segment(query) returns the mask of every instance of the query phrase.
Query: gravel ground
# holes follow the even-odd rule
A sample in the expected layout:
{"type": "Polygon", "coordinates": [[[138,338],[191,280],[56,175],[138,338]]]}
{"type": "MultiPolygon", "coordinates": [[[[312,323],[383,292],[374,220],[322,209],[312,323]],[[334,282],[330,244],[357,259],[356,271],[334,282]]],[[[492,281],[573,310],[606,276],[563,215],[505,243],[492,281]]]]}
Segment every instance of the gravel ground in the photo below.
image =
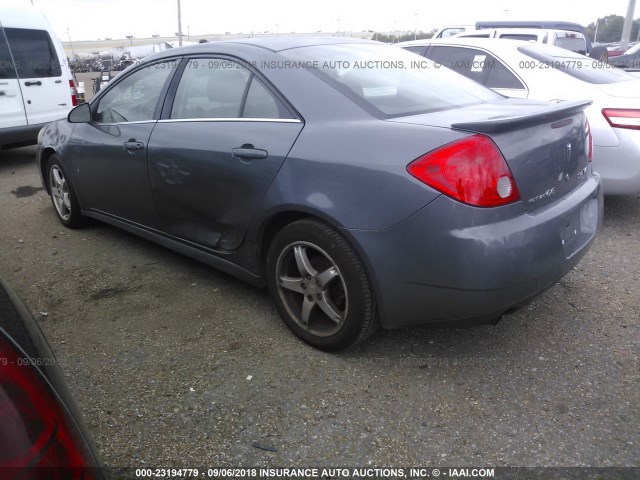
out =
{"type": "Polygon", "coordinates": [[[99,223],[79,231],[65,230],[58,222],[34,167],[34,148],[0,152],[0,271],[38,318],[64,370],[106,465],[113,466],[403,466],[426,465],[479,466],[640,466],[640,198],[631,197],[606,199],[604,229],[586,258],[559,283],[527,307],[511,315],[497,325],[466,329],[410,329],[380,332],[365,346],[345,353],[329,354],[316,351],[297,340],[280,321],[266,292],[111,227],[99,223]]]}

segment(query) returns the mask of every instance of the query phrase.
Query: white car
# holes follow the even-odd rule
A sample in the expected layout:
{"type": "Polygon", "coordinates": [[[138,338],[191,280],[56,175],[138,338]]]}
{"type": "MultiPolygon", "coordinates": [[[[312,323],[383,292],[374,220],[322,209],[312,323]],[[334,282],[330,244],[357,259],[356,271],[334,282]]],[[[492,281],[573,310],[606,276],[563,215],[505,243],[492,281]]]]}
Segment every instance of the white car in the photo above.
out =
{"type": "Polygon", "coordinates": [[[36,7],[25,1],[3,0],[0,6],[0,149],[36,143],[40,129],[48,123],[65,117],[77,102],[74,82],[61,44],[43,13],[36,7]]]}
{"type": "Polygon", "coordinates": [[[513,40],[473,38],[450,38],[443,40],[423,40],[399,43],[398,46],[422,55],[454,70],[506,96],[554,102],[569,100],[592,100],[593,104],[586,110],[593,137],[593,156],[594,168],[601,175],[605,195],[640,195],[640,78],[587,57],[557,47],[513,40]]]}

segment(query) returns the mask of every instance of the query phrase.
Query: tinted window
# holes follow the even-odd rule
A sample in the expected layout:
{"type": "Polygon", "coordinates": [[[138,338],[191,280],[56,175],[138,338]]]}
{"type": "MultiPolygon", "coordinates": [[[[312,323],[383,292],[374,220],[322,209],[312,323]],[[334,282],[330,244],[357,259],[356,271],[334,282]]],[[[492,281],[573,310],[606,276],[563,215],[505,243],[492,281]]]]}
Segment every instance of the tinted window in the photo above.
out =
{"type": "Polygon", "coordinates": [[[501,34],[498,38],[505,39],[515,40],[526,41],[531,41],[536,42],[538,38],[536,35],[522,34],[501,34]]]}
{"type": "Polygon", "coordinates": [[[586,44],[584,38],[574,35],[572,36],[561,36],[555,39],[554,45],[577,53],[584,54],[586,53],[586,44]]]}
{"type": "Polygon", "coordinates": [[[521,82],[504,64],[487,53],[487,57],[491,59],[491,67],[486,82],[486,86],[490,88],[519,89],[525,89],[524,85],[521,82]]]}
{"type": "Polygon", "coordinates": [[[6,40],[1,28],[0,31],[0,79],[16,79],[16,74],[15,70],[13,66],[13,63],[6,40]]]}
{"type": "Polygon", "coordinates": [[[241,109],[251,75],[250,71],[238,63],[226,60],[212,59],[194,59],[189,61],[183,73],[176,95],[171,114],[171,118],[176,119],[201,118],[241,118],[241,109]]]}
{"type": "Polygon", "coordinates": [[[23,78],[33,78],[58,77],[62,75],[60,62],[57,55],[52,41],[48,33],[42,30],[6,28],[5,33],[10,47],[18,77],[23,78]]]}
{"type": "Polygon", "coordinates": [[[242,116],[245,118],[270,118],[274,119],[291,118],[295,118],[281,102],[265,87],[263,83],[253,76],[251,82],[246,98],[242,116]]]}
{"type": "Polygon", "coordinates": [[[484,52],[469,48],[445,46],[436,46],[426,54],[433,60],[483,85],[486,83],[487,74],[494,59],[484,52]]]}
{"type": "Polygon", "coordinates": [[[374,115],[385,117],[415,114],[457,108],[462,106],[473,105],[500,98],[497,94],[444,68],[439,68],[427,61],[430,66],[424,65],[425,60],[400,48],[380,45],[358,45],[329,45],[298,48],[280,52],[292,60],[312,65],[306,69],[317,76],[374,115]]]}
{"type": "Polygon", "coordinates": [[[106,92],[99,102],[96,117],[96,121],[104,123],[112,123],[129,122],[150,120],[154,118],[154,114],[161,92],[171,73],[175,70],[176,66],[175,62],[166,62],[147,66],[129,75],[106,92]]]}
{"type": "Polygon", "coordinates": [[[465,31],[465,28],[447,28],[442,31],[438,37],[439,38],[446,38],[454,36],[465,31]]]}
{"type": "Polygon", "coordinates": [[[524,46],[517,48],[520,52],[542,63],[543,65],[552,67],[566,74],[592,84],[605,84],[616,83],[635,79],[635,77],[608,64],[601,63],[587,57],[573,54],[569,51],[554,47],[544,48],[538,48],[531,46],[524,46]]]}
{"type": "Polygon", "coordinates": [[[423,54],[426,49],[426,47],[424,46],[407,46],[402,48],[413,53],[415,53],[419,55],[423,55],[423,54]]]}

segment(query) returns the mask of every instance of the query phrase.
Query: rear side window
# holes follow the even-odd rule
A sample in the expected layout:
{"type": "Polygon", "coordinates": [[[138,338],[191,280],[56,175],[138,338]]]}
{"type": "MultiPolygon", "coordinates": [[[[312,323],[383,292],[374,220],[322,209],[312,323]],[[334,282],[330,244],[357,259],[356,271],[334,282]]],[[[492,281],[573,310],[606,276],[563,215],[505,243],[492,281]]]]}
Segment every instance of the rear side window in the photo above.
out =
{"type": "Polygon", "coordinates": [[[16,74],[15,70],[6,39],[6,38],[1,29],[0,30],[0,79],[16,79],[16,74]]]}
{"type": "Polygon", "coordinates": [[[415,53],[422,56],[427,48],[424,46],[407,46],[402,48],[413,53],[415,53]]]}
{"type": "Polygon", "coordinates": [[[248,68],[234,61],[215,58],[204,58],[189,60],[182,75],[175,97],[170,118],[181,119],[257,118],[268,119],[294,118],[283,105],[248,68]]]}
{"type": "Polygon", "coordinates": [[[43,30],[8,28],[4,28],[6,36],[8,41],[16,71],[19,78],[35,78],[60,77],[62,74],[60,61],[54,47],[54,45],[47,31],[43,30]]]}
{"type": "Polygon", "coordinates": [[[487,54],[487,57],[492,59],[491,62],[491,67],[487,78],[486,85],[489,88],[515,89],[524,90],[525,88],[521,81],[501,62],[487,54]]]}
{"type": "Polygon", "coordinates": [[[436,46],[427,54],[429,58],[449,68],[454,71],[463,75],[483,85],[486,83],[487,74],[493,60],[484,52],[470,48],[443,46],[436,46]]]}

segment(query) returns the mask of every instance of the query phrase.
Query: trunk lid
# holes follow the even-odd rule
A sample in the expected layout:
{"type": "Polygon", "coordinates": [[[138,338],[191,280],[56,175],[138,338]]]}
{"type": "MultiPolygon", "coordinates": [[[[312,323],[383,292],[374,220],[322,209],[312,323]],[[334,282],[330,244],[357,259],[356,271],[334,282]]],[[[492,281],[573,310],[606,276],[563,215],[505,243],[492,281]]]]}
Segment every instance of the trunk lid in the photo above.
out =
{"type": "Polygon", "coordinates": [[[484,134],[490,137],[501,151],[513,175],[526,211],[533,212],[553,203],[581,185],[587,178],[589,172],[584,110],[591,102],[565,102],[553,104],[512,99],[492,104],[485,104],[441,112],[390,119],[394,122],[420,124],[484,134]]]}

